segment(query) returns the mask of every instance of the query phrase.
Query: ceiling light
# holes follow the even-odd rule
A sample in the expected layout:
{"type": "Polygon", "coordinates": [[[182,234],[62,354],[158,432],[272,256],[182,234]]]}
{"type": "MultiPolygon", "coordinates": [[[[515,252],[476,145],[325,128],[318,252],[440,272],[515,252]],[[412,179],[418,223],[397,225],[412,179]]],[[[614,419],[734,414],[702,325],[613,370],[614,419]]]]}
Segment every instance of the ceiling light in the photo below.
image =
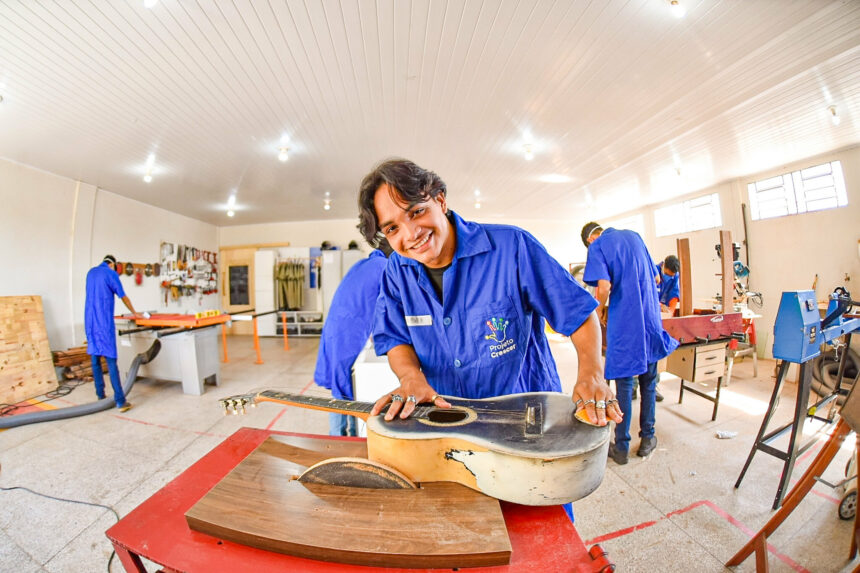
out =
{"type": "Polygon", "coordinates": [[[331,209],[331,205],[330,192],[326,190],[323,208],[327,211],[331,209]]]}
{"type": "Polygon", "coordinates": [[[828,106],[828,111],[831,117],[830,118],[834,126],[839,125],[841,120],[841,119],[837,114],[837,110],[835,105],[828,106]]]}
{"type": "Polygon", "coordinates": [[[474,205],[475,209],[479,209],[481,208],[481,204],[480,201],[476,201],[474,205]]]}
{"type": "Polygon", "coordinates": [[[670,0],[670,10],[673,16],[680,19],[684,17],[686,13],[686,9],[680,4],[679,0],[670,0]]]}
{"type": "Polygon", "coordinates": [[[151,173],[147,172],[144,176],[143,178],[144,182],[149,183],[152,181],[152,177],[151,173]]]}
{"type": "Polygon", "coordinates": [[[235,206],[236,201],[236,197],[235,193],[229,196],[227,204],[229,208],[235,206]]]}
{"type": "Polygon", "coordinates": [[[230,217],[234,217],[235,213],[233,210],[228,210],[227,212],[227,216],[230,217]]]}
{"type": "Polygon", "coordinates": [[[523,146],[524,150],[524,156],[526,160],[532,160],[533,158],[532,145],[530,144],[526,144],[523,146]]]}
{"type": "Polygon", "coordinates": [[[288,152],[290,148],[283,146],[279,148],[279,150],[278,159],[282,162],[286,162],[289,158],[288,152]]]}
{"type": "Polygon", "coordinates": [[[547,183],[566,183],[571,181],[571,178],[568,176],[560,174],[547,174],[539,177],[539,181],[547,183]]]}
{"type": "Polygon", "coordinates": [[[157,4],[158,0],[143,0],[143,4],[145,8],[152,8],[157,4]]]}

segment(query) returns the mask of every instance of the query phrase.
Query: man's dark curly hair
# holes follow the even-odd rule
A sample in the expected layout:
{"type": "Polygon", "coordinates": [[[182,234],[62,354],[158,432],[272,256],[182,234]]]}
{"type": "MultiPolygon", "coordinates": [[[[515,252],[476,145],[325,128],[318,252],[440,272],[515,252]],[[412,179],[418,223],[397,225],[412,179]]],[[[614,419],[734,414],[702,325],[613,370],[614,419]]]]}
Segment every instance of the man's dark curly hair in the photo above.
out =
{"type": "Polygon", "coordinates": [[[401,200],[412,205],[447,192],[446,184],[434,172],[423,169],[409,160],[394,158],[379,163],[361,182],[358,204],[359,210],[359,220],[358,229],[371,246],[378,247],[382,234],[374,207],[374,195],[381,185],[387,184],[396,190],[401,200]]]}
{"type": "Polygon", "coordinates": [[[677,256],[673,255],[668,255],[665,259],[663,264],[664,268],[669,270],[674,273],[678,273],[680,269],[680,262],[677,256]]]}

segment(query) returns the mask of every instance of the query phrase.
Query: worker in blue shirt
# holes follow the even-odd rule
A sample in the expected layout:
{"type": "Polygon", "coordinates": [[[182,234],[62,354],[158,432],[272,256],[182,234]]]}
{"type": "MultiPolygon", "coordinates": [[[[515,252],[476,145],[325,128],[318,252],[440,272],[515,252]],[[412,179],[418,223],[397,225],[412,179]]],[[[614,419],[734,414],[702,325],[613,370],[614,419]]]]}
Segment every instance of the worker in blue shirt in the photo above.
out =
{"type": "Polygon", "coordinates": [[[467,222],[448,209],[445,183],[434,173],[406,160],[394,159],[381,163],[363,180],[359,194],[360,230],[370,243],[385,237],[394,251],[383,276],[373,335],[377,355],[387,354],[391,368],[400,380],[400,388],[378,399],[370,414],[375,415],[391,401],[384,419],[407,418],[421,401],[450,408],[442,394],[468,398],[484,398],[522,392],[562,390],[559,377],[545,334],[544,317],[556,331],[570,336],[578,354],[579,369],[572,399],[592,423],[605,426],[607,419],[621,422],[621,411],[602,375],[600,359],[600,329],[594,309],[597,303],[529,233],[515,227],[467,222]]]}
{"type": "Polygon", "coordinates": [[[679,302],[680,294],[679,272],[680,268],[680,263],[678,257],[674,255],[669,255],[662,262],[657,265],[659,275],[659,298],[662,312],[668,312],[674,316],[675,311],[679,302]]]}
{"type": "Polygon", "coordinates": [[[89,270],[86,279],[85,319],[85,331],[87,339],[87,352],[91,357],[94,385],[98,399],[105,399],[104,379],[100,360],[103,356],[107,364],[115,402],[120,411],[125,412],[133,406],[127,401],[122,386],[117,366],[117,353],[114,314],[114,296],[119,297],[134,316],[137,314],[130,300],[125,293],[116,271],[116,259],[111,255],[106,255],[101,264],[89,270]]]}
{"type": "MultiPolygon", "coordinates": [[[[314,375],[314,380],[317,385],[330,389],[334,398],[353,400],[352,373],[353,364],[369,339],[372,330],[375,306],[379,293],[382,274],[388,261],[387,256],[391,251],[386,241],[382,241],[377,249],[373,250],[368,257],[355,263],[343,278],[332,299],[322,331],[314,375]]],[[[330,435],[357,436],[356,417],[338,413],[330,413],[330,435]]]]}
{"type": "Polygon", "coordinates": [[[598,223],[590,222],[583,227],[581,237],[589,252],[583,278],[584,282],[596,287],[596,297],[599,303],[598,316],[606,325],[606,350],[605,375],[607,380],[615,380],[618,399],[624,420],[615,427],[615,443],[610,445],[609,455],[619,464],[627,464],[630,438],[630,426],[634,378],[638,378],[640,393],[640,444],[636,455],[644,458],[656,448],[657,440],[655,433],[657,362],[672,352],[679,344],[663,329],[657,292],[655,265],[641,237],[633,231],[609,228],[604,231],[598,223]]]}

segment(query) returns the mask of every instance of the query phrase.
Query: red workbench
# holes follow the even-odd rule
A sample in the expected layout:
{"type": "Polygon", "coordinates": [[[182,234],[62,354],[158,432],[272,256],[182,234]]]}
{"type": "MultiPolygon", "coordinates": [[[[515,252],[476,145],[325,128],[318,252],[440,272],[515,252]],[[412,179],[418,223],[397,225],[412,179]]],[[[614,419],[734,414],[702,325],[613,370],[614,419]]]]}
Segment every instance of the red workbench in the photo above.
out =
{"type": "MultiPolygon", "coordinates": [[[[263,571],[366,572],[374,568],[304,559],[258,549],[225,541],[191,530],[183,515],[217,483],[271,434],[299,436],[304,435],[247,428],[243,427],[127,515],[106,532],[127,572],[146,573],[140,557],[144,557],[164,567],[164,571],[254,573],[263,571]]],[[[502,502],[502,508],[513,550],[509,566],[465,569],[477,572],[561,571],[596,573],[608,563],[604,560],[593,561],[576,530],[560,506],[537,507],[523,506],[502,502]]],[[[429,569],[380,569],[386,571],[419,572],[429,569]]]]}

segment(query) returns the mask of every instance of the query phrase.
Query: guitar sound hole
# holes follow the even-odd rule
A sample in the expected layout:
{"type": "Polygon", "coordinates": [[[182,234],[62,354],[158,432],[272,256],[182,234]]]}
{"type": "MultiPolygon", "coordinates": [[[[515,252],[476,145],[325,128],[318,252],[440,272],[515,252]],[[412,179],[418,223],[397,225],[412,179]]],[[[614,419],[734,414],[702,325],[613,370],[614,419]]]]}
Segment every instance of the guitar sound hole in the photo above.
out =
{"type": "Polygon", "coordinates": [[[439,424],[452,424],[460,422],[467,418],[468,414],[467,412],[461,410],[449,409],[435,409],[428,413],[427,418],[431,422],[439,424]]]}

